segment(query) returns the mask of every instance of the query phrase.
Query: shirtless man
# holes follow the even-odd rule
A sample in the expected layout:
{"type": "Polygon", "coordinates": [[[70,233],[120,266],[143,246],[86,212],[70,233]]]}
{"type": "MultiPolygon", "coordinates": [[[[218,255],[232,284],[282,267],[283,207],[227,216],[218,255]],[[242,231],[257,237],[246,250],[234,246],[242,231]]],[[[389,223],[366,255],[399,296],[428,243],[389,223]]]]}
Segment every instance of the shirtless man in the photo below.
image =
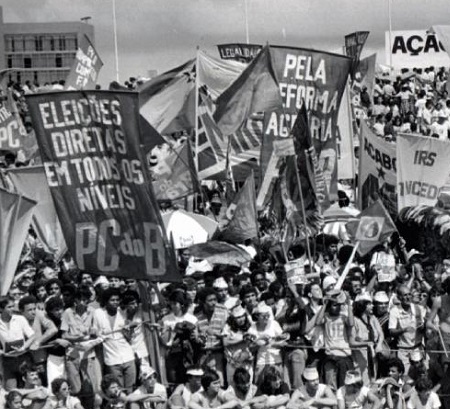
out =
{"type": "MultiPolygon", "coordinates": [[[[443,340],[445,344],[445,349],[450,352],[450,276],[442,283],[442,288],[447,292],[443,295],[439,296],[434,299],[431,311],[427,320],[427,328],[433,330],[437,332],[440,330],[443,340]],[[439,326],[437,327],[434,322],[437,315],[439,319],[439,326]]],[[[448,362],[445,364],[448,365],[448,362]]]]}

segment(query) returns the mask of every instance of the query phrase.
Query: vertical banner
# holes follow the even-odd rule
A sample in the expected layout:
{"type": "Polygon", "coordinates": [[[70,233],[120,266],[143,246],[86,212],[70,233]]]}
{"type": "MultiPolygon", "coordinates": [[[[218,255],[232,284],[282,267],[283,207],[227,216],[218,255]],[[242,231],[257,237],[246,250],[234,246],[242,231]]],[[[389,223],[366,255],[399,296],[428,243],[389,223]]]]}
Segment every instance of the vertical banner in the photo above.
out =
{"type": "Polygon", "coordinates": [[[155,199],[140,143],[138,94],[130,92],[89,91],[28,95],[27,101],[40,148],[44,168],[68,248],[80,269],[108,275],[165,281],[178,280],[177,270],[162,227],[162,222],[157,203],[155,199]]]}
{"type": "Polygon", "coordinates": [[[433,138],[414,135],[399,135],[397,139],[397,158],[398,170],[397,175],[398,209],[399,211],[407,206],[425,205],[432,206],[436,205],[441,190],[444,186],[450,173],[450,163],[448,158],[450,157],[450,142],[438,140],[433,138]]]}
{"type": "Polygon", "coordinates": [[[369,31],[358,31],[345,36],[345,48],[347,56],[353,59],[352,67],[350,73],[353,80],[356,69],[358,65],[362,50],[369,35],[369,31]]]}
{"type": "Polygon", "coordinates": [[[103,65],[103,63],[100,58],[94,47],[91,43],[88,37],[85,34],[81,39],[71,70],[66,80],[66,89],[73,90],[94,89],[96,84],[99,72],[103,65]]]}
{"type": "MultiPolygon", "coordinates": [[[[297,114],[304,101],[308,112],[311,135],[325,179],[327,189],[332,199],[337,197],[337,123],[340,104],[346,83],[352,60],[346,56],[307,49],[271,46],[272,62],[278,81],[283,103],[283,110],[270,112],[265,114],[264,140],[269,142],[274,139],[291,137],[290,132],[295,122],[297,114]]],[[[273,155],[269,155],[269,159],[262,163],[263,180],[257,199],[257,204],[260,209],[264,201],[268,196],[274,179],[277,175],[271,168],[277,168],[273,155]]],[[[266,153],[260,157],[262,161],[272,149],[266,145],[266,153]]]]}
{"type": "Polygon", "coordinates": [[[390,214],[396,214],[397,210],[397,197],[396,193],[397,171],[396,146],[378,137],[370,130],[365,121],[361,122],[361,138],[359,158],[359,179],[358,177],[359,207],[362,211],[378,199],[382,200],[383,204],[390,214]]]}
{"type": "Polygon", "coordinates": [[[233,60],[241,62],[247,63],[254,59],[259,52],[262,48],[262,45],[253,44],[233,43],[225,44],[217,45],[219,54],[222,59],[229,60],[233,60]]]}
{"type": "Polygon", "coordinates": [[[37,203],[32,200],[0,188],[0,289],[0,295],[3,296],[7,294],[13,281],[15,272],[17,267],[25,240],[27,236],[34,208],[37,203]]]}
{"type": "Polygon", "coordinates": [[[23,148],[24,140],[27,135],[19,114],[13,110],[16,110],[11,91],[8,91],[7,99],[7,103],[2,105],[0,108],[0,150],[8,150],[16,153],[23,148]]]}
{"type": "Polygon", "coordinates": [[[33,167],[22,167],[9,169],[8,174],[17,192],[37,201],[32,220],[33,229],[34,229],[46,252],[54,254],[56,260],[59,260],[67,250],[61,226],[59,222],[44,170],[43,166],[37,166],[33,167]]]}

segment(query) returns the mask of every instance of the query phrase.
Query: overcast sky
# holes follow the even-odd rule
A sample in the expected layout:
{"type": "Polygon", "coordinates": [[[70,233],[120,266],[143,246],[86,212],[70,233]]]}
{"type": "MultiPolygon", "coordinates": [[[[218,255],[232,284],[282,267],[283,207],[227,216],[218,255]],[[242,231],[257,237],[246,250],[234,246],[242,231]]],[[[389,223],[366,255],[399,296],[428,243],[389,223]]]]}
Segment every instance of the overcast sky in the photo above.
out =
{"type": "MultiPolygon", "coordinates": [[[[247,2],[250,39],[251,43],[289,45],[334,51],[342,45],[345,34],[359,30],[371,31],[368,41],[366,54],[384,49],[384,33],[388,28],[388,0],[116,0],[120,81],[124,81],[130,76],[147,75],[148,70],[155,69],[162,72],[178,65],[195,56],[196,45],[216,55],[215,44],[231,42],[245,42],[245,1],[247,2]]],[[[105,85],[115,78],[112,0],[2,0],[4,22],[46,22],[78,20],[89,15],[95,28],[95,42],[96,48],[105,64],[100,75],[100,83],[105,85]]],[[[393,30],[426,29],[435,24],[450,24],[450,0],[392,0],[392,20],[393,30]]],[[[384,52],[379,54],[378,61],[384,63],[384,52]]]]}

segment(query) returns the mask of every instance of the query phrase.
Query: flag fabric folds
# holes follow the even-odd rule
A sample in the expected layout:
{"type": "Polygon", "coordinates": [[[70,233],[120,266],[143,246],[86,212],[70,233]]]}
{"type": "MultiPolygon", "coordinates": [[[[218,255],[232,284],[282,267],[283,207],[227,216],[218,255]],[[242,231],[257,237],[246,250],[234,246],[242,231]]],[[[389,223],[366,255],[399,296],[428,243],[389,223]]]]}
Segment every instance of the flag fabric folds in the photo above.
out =
{"type": "Polygon", "coordinates": [[[254,176],[252,172],[248,177],[240,191],[237,194],[234,201],[235,203],[234,213],[228,225],[217,235],[219,240],[238,244],[243,244],[247,239],[251,239],[258,236],[257,215],[256,209],[254,176]]]}
{"type": "Polygon", "coordinates": [[[217,100],[217,108],[214,114],[214,117],[223,134],[227,136],[243,128],[248,118],[254,113],[261,112],[281,107],[281,98],[275,73],[272,65],[271,54],[269,46],[265,46],[257,56],[229,88],[222,93],[217,100]]]}
{"type": "Polygon", "coordinates": [[[362,257],[368,253],[376,246],[389,238],[391,234],[397,231],[396,227],[389,214],[383,205],[381,200],[377,200],[362,212],[360,214],[357,221],[351,221],[346,224],[346,228],[351,238],[359,242],[358,252],[362,257]]]}
{"type": "Polygon", "coordinates": [[[90,41],[88,37],[85,34],[81,39],[71,70],[66,80],[66,89],[72,90],[95,89],[96,84],[99,73],[103,65],[99,55],[90,41]]]}
{"type": "Polygon", "coordinates": [[[13,168],[8,170],[8,174],[17,192],[36,201],[36,205],[32,219],[32,226],[43,246],[45,251],[54,255],[56,260],[59,260],[67,250],[67,248],[62,230],[56,211],[46,177],[43,166],[36,166],[34,167],[27,167],[13,168]]]}
{"type": "Polygon", "coordinates": [[[252,169],[256,170],[259,161],[263,124],[262,115],[255,114],[248,119],[243,129],[239,130],[226,138],[216,123],[213,117],[215,106],[206,88],[202,86],[199,90],[198,132],[196,152],[198,156],[198,175],[201,180],[207,179],[214,180],[226,180],[228,165],[235,181],[244,181],[252,169]]]}
{"type": "Polygon", "coordinates": [[[0,269],[2,273],[0,275],[0,295],[2,296],[7,294],[13,281],[15,272],[20,259],[21,252],[28,232],[36,202],[21,195],[16,194],[0,188],[0,269]]]}
{"type": "Polygon", "coordinates": [[[189,195],[200,192],[200,187],[195,168],[190,142],[187,140],[184,144],[171,150],[169,154],[157,164],[157,169],[153,169],[153,187],[157,200],[176,200],[189,195]]]}
{"type": "Polygon", "coordinates": [[[356,71],[360,58],[362,50],[364,46],[369,35],[369,31],[358,31],[345,36],[345,45],[346,55],[353,59],[352,67],[350,71],[351,78],[354,79],[354,75],[356,71]]]}
{"type": "Polygon", "coordinates": [[[438,40],[442,43],[443,47],[449,56],[450,56],[450,25],[433,25],[431,29],[436,35],[438,40]]]}

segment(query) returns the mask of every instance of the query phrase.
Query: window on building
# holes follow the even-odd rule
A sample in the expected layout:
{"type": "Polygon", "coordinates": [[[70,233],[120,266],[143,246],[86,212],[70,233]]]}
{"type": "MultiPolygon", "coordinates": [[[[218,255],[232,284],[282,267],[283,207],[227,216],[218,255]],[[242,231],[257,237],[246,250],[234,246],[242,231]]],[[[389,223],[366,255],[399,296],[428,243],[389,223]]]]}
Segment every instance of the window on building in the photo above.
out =
{"type": "Polygon", "coordinates": [[[43,51],[44,47],[44,36],[40,35],[42,36],[35,36],[34,41],[35,39],[35,51],[39,51],[37,52],[43,51]]]}
{"type": "Polygon", "coordinates": [[[58,49],[61,51],[65,51],[66,49],[66,40],[65,36],[60,36],[58,40],[59,45],[58,49]]]}
{"type": "Polygon", "coordinates": [[[26,56],[25,58],[24,56],[23,64],[24,68],[32,68],[32,58],[30,56],[26,56]]]}
{"type": "Polygon", "coordinates": [[[12,68],[13,66],[12,60],[12,56],[8,56],[7,59],[7,68],[12,68]]]}
{"type": "Polygon", "coordinates": [[[55,67],[61,68],[62,66],[63,68],[63,59],[61,54],[56,54],[55,59],[55,67]]]}

